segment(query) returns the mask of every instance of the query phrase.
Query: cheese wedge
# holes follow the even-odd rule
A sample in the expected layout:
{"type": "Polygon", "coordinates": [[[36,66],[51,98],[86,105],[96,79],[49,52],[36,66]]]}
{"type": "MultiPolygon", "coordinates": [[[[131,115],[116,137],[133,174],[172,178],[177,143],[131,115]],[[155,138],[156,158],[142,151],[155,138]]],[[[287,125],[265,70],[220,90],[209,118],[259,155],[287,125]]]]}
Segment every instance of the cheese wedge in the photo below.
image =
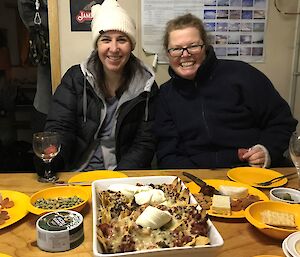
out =
{"type": "Polygon", "coordinates": [[[248,193],[248,188],[242,187],[228,186],[222,185],[219,187],[219,191],[222,195],[226,195],[229,196],[233,199],[238,199],[247,197],[248,193]]]}
{"type": "Polygon", "coordinates": [[[230,198],[230,196],[218,195],[213,195],[212,202],[212,212],[216,214],[227,215],[231,215],[230,198]]]}
{"type": "Polygon", "coordinates": [[[296,227],[294,214],[286,212],[273,211],[269,210],[264,210],[266,211],[261,212],[262,221],[266,224],[275,226],[286,227],[296,227]]]}

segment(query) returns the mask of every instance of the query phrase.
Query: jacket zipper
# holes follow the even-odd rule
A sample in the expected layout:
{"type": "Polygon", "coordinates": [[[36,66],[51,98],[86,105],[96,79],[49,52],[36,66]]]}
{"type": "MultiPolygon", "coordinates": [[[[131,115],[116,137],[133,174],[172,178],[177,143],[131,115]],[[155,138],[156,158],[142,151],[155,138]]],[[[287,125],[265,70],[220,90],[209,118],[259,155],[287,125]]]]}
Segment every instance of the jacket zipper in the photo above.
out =
{"type": "MultiPolygon", "coordinates": [[[[207,135],[208,135],[208,138],[211,138],[209,130],[209,128],[206,118],[205,110],[204,105],[204,99],[200,94],[201,100],[202,98],[201,105],[201,111],[203,120],[207,135]]],[[[197,80],[195,83],[195,84],[196,89],[198,85],[197,84],[197,80]]]]}
{"type": "Polygon", "coordinates": [[[127,112],[122,113],[122,115],[121,119],[119,114],[119,121],[117,120],[115,135],[116,148],[116,158],[118,159],[117,153],[119,153],[119,151],[117,149],[119,149],[119,142],[118,137],[119,139],[118,135],[119,137],[119,131],[121,127],[121,125],[123,121],[128,114],[135,106],[144,101],[147,101],[143,98],[140,98],[140,99],[136,101],[136,102],[132,104],[132,107],[129,106],[126,111],[127,112]]]}

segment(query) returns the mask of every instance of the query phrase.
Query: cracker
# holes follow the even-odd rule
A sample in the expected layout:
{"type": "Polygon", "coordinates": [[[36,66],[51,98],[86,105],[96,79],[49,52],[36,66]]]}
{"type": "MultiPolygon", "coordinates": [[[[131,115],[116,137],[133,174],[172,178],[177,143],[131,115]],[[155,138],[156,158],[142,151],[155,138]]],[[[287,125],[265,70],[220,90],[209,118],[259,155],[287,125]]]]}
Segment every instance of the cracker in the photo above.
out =
{"type": "Polygon", "coordinates": [[[300,255],[300,240],[298,240],[295,245],[296,252],[300,255]]]}
{"type": "Polygon", "coordinates": [[[293,228],[297,227],[295,223],[295,218],[294,214],[286,212],[282,212],[276,211],[266,210],[261,213],[262,219],[263,222],[269,225],[283,227],[288,227],[293,228]]]}

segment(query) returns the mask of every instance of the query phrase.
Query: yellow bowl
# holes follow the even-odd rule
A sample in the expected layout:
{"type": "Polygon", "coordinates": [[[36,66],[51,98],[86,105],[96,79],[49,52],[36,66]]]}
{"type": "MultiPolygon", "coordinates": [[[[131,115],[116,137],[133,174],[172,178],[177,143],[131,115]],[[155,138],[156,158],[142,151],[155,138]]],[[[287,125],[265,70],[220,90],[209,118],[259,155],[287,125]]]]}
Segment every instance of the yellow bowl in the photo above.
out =
{"type": "Polygon", "coordinates": [[[249,206],[245,211],[245,217],[251,224],[257,228],[263,233],[269,236],[278,239],[282,239],[286,238],[290,234],[299,231],[296,229],[300,229],[300,205],[296,204],[292,205],[287,203],[282,202],[268,201],[262,202],[257,202],[249,206]],[[262,222],[261,213],[267,210],[291,213],[295,216],[295,222],[298,228],[292,229],[286,229],[268,225],[262,222]]]}
{"type": "Polygon", "coordinates": [[[31,196],[28,206],[28,211],[34,214],[40,215],[59,210],[57,209],[45,209],[39,208],[34,206],[34,204],[37,200],[38,199],[42,198],[47,199],[51,198],[64,197],[78,196],[79,198],[83,199],[83,202],[77,205],[67,208],[63,208],[61,209],[68,210],[72,210],[80,212],[84,207],[88,200],[90,196],[90,193],[89,193],[80,186],[60,186],[56,187],[53,187],[49,188],[39,191],[31,196]]]}

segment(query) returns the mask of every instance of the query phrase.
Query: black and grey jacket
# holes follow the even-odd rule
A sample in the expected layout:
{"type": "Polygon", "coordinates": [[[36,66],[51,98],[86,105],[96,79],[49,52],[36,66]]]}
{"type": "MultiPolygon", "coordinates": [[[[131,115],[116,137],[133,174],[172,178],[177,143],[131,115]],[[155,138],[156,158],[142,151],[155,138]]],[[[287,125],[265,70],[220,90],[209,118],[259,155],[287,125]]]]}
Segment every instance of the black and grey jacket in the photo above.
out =
{"type": "MultiPolygon", "coordinates": [[[[105,103],[104,98],[95,85],[93,73],[85,62],[80,65],[76,65],[70,68],[63,77],[61,83],[54,94],[46,125],[45,130],[58,132],[61,135],[62,147],[58,157],[53,160],[56,164],[56,169],[73,170],[82,170],[89,161],[99,144],[99,131],[104,118],[102,113],[105,113],[105,103]]],[[[137,71],[128,89],[122,95],[119,101],[116,113],[116,121],[114,129],[115,139],[115,152],[117,163],[116,170],[135,169],[146,169],[151,167],[151,162],[153,158],[155,147],[155,141],[152,132],[152,128],[154,117],[154,98],[157,93],[158,89],[153,72],[144,66],[143,73],[137,71]]]]}

